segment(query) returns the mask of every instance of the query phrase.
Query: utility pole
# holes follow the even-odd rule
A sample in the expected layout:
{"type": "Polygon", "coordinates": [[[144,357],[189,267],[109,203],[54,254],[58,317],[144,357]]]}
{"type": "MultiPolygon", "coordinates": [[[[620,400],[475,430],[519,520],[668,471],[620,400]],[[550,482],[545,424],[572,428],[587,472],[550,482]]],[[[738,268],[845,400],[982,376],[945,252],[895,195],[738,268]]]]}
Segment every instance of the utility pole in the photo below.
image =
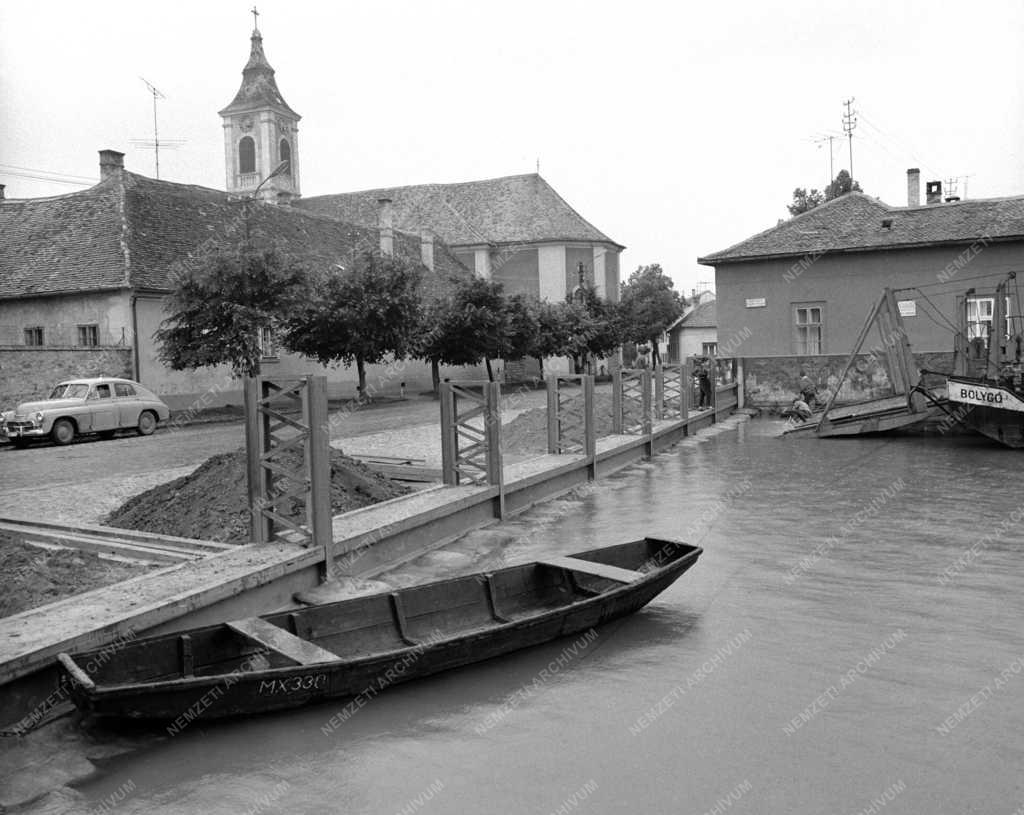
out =
{"type": "Polygon", "coordinates": [[[851,97],[843,102],[846,109],[843,115],[843,129],[849,140],[849,155],[851,183],[854,179],[853,168],[853,157],[852,144],[853,132],[857,124],[856,111],[851,107],[856,98],[851,97]]]}

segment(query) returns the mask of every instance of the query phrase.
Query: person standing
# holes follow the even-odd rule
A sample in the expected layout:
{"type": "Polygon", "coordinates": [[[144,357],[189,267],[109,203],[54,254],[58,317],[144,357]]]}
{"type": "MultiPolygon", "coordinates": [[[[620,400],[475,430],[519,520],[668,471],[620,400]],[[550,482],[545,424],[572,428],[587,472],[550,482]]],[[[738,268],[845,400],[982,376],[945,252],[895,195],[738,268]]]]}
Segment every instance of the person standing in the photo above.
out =
{"type": "Polygon", "coordinates": [[[712,397],[710,373],[708,361],[704,360],[700,365],[697,374],[700,392],[699,409],[711,407],[712,397]]]}
{"type": "Polygon", "coordinates": [[[805,370],[801,370],[798,386],[801,398],[807,405],[812,407],[817,403],[816,386],[808,376],[805,370]]]}

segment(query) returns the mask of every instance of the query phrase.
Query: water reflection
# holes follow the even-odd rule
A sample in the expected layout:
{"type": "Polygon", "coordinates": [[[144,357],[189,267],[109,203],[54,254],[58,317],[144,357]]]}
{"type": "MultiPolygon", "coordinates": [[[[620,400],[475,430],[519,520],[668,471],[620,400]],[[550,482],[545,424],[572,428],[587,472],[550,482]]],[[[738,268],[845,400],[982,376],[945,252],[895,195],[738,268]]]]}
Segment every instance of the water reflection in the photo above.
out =
{"type": "MultiPolygon", "coordinates": [[[[857,812],[902,783],[886,806],[894,812],[1012,812],[1024,802],[1019,780],[1024,750],[1024,674],[1011,668],[1024,654],[1024,539],[1020,523],[1010,525],[945,585],[939,576],[1024,503],[1019,453],[969,439],[861,439],[826,441],[775,439],[781,423],[758,421],[686,440],[677,450],[609,477],[595,488],[539,507],[485,535],[450,547],[465,572],[489,558],[517,562],[547,551],[569,552],[646,534],[685,538],[706,548],[700,563],[646,610],[607,629],[569,665],[524,698],[516,697],[565,646],[564,641],[388,690],[329,736],[320,729],[340,703],[209,727],[198,722],[177,738],[157,740],[112,764],[80,793],[94,805],[130,779],[137,787],[117,812],[245,812],[289,784],[263,812],[396,812],[420,799],[419,812],[551,812],[589,782],[595,784],[580,812],[706,812],[740,788],[728,811],[759,813],[857,812]],[[941,727],[966,704],[972,709],[951,727],[941,727]],[[723,649],[745,631],[750,636],[722,657],[723,649]],[[439,780],[443,785],[429,801],[421,796],[439,780]],[[991,688],[1001,671],[1010,671],[1001,687],[991,688]],[[504,709],[495,726],[478,725],[504,709]],[[969,702],[987,687],[991,689],[980,704],[969,702]]],[[[399,583],[427,570],[414,562],[386,579],[399,583]]]]}

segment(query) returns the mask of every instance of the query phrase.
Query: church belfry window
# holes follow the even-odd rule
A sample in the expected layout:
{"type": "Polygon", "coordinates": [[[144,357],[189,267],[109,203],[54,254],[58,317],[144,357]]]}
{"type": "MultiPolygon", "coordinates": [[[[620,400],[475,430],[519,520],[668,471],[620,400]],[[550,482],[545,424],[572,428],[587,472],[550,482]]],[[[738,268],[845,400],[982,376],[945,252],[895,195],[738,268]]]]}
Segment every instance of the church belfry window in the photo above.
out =
{"type": "Polygon", "coordinates": [[[256,172],[256,167],[255,144],[252,137],[246,136],[239,141],[238,151],[239,169],[239,173],[244,174],[256,172]]]}
{"type": "Polygon", "coordinates": [[[286,175],[292,175],[293,169],[291,163],[291,150],[289,142],[285,139],[282,138],[280,142],[279,151],[279,155],[280,161],[289,161],[288,168],[284,171],[286,175]]]}

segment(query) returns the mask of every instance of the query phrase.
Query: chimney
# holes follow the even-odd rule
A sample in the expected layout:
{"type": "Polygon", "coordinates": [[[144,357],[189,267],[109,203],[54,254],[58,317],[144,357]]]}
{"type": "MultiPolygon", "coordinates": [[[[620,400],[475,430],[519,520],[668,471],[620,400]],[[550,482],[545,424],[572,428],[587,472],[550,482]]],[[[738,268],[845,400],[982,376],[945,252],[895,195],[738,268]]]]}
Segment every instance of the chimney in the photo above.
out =
{"type": "Polygon", "coordinates": [[[942,181],[931,181],[926,183],[926,203],[929,205],[938,204],[942,202],[942,181]]]}
{"type": "Polygon", "coordinates": [[[907,169],[907,207],[913,207],[920,206],[920,170],[916,168],[907,169]]]}
{"type": "Polygon", "coordinates": [[[393,204],[390,198],[379,198],[380,250],[382,254],[390,256],[394,254],[393,204]]]}
{"type": "Polygon", "coordinates": [[[428,229],[421,233],[421,259],[423,264],[432,271],[434,270],[434,238],[432,234],[428,229]]]}
{"type": "Polygon", "coordinates": [[[113,174],[124,169],[124,153],[109,149],[99,151],[101,180],[105,180],[113,174]]]}

